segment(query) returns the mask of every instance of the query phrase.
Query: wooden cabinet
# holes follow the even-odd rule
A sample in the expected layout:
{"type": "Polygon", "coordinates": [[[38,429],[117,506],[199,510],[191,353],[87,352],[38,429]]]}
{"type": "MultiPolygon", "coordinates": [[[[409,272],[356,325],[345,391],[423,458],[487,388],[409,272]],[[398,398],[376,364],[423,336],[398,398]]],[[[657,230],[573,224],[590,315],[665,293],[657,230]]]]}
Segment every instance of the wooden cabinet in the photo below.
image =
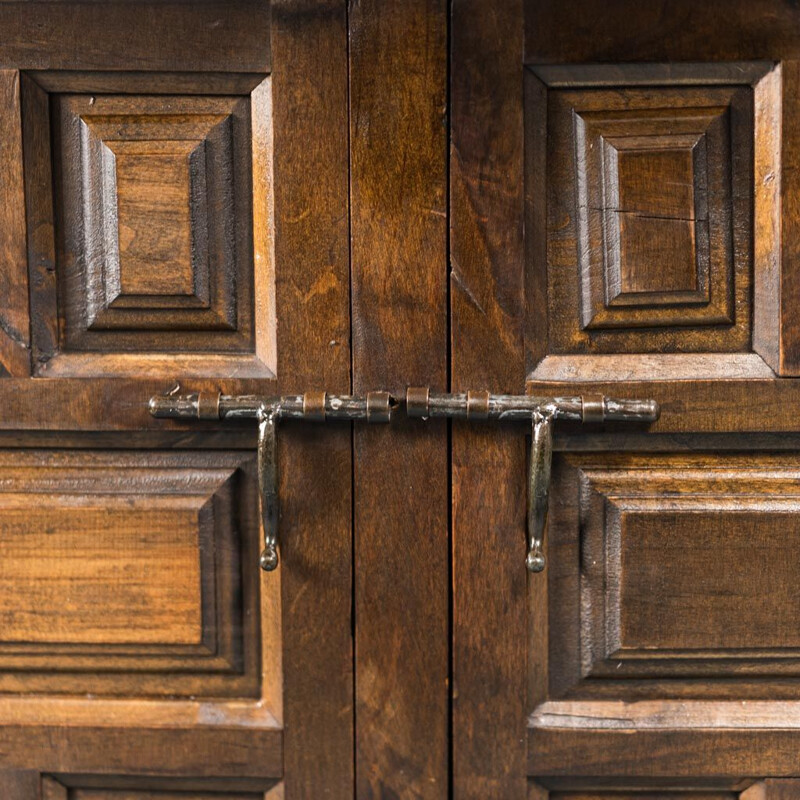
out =
{"type": "Polygon", "coordinates": [[[510,0],[8,0],[0,3],[0,768],[0,800],[212,800],[388,798],[562,800],[785,800],[800,797],[800,569],[798,565],[800,358],[800,10],[784,0],[673,2],[510,0]],[[440,392],[653,398],[662,415],[651,424],[557,424],[543,573],[525,569],[529,425],[499,421],[413,419],[401,406],[408,385],[440,392]],[[391,425],[287,420],[278,433],[280,566],[262,572],[259,464],[253,420],[157,418],[148,401],[169,395],[358,395],[388,390],[399,400],[391,425]]]}

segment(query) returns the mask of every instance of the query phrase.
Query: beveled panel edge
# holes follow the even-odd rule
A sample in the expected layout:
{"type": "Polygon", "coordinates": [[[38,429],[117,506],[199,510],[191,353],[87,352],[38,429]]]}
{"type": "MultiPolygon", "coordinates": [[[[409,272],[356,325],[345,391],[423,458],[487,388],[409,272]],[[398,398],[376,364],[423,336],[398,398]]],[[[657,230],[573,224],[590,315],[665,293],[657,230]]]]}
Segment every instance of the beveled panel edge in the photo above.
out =
{"type": "Polygon", "coordinates": [[[775,62],[767,60],[750,61],[702,62],[644,63],[607,64],[599,63],[567,64],[537,64],[533,62],[525,64],[526,69],[533,73],[549,88],[589,88],[624,84],[631,87],[644,86],[742,85],[754,85],[775,66],[775,62]]]}

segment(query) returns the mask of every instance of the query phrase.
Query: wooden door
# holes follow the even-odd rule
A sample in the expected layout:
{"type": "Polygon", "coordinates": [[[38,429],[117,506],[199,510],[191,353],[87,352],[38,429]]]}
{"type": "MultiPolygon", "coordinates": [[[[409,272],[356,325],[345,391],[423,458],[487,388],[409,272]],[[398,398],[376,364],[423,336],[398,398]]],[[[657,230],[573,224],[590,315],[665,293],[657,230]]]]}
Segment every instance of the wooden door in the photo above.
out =
{"type": "Polygon", "coordinates": [[[310,16],[293,2],[251,0],[193,3],[132,0],[128,2],[10,2],[0,5],[0,159],[3,193],[0,215],[0,675],[0,796],[7,800],[121,800],[125,798],[235,800],[269,797],[346,798],[354,793],[351,611],[351,441],[349,429],[285,430],[280,442],[282,525],[288,531],[279,572],[260,572],[254,429],[152,419],[147,398],[172,391],[274,392],[350,389],[346,25],[343,4],[331,3],[310,16]]]}
{"type": "Polygon", "coordinates": [[[659,400],[662,418],[648,430],[607,427],[558,428],[544,573],[525,575],[525,431],[453,425],[453,770],[455,797],[751,797],[796,792],[798,775],[798,680],[797,438],[799,329],[797,303],[800,10],[785,2],[561,2],[518,0],[500,4],[455,0],[452,13],[450,198],[452,391],[480,388],[553,396],[594,392],[659,400]]]}

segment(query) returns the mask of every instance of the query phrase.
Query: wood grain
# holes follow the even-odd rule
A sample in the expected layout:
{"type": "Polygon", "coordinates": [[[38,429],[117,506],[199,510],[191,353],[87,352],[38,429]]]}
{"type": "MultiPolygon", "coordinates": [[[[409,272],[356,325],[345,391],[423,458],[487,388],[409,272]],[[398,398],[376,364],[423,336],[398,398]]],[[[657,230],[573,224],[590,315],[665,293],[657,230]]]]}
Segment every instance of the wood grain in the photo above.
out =
{"type": "MultiPolygon", "coordinates": [[[[356,392],[381,388],[401,394],[412,383],[443,389],[447,382],[446,177],[447,6],[443,0],[363,0],[350,6],[350,93],[352,282],[354,386],[356,392]]],[[[356,774],[358,796],[440,798],[448,792],[448,527],[447,446],[445,426],[399,423],[390,429],[357,429],[355,436],[355,485],[356,774]]]]}
{"type": "MultiPolygon", "coordinates": [[[[0,549],[6,568],[0,581],[0,686],[5,693],[81,693],[134,697],[154,696],[255,697],[261,694],[259,639],[263,635],[265,650],[281,652],[275,632],[259,630],[256,576],[241,567],[257,558],[254,456],[221,453],[69,452],[24,450],[0,453],[5,477],[0,493],[0,549]]],[[[262,699],[270,704],[275,687],[268,675],[262,699]]]]}
{"type": "MultiPolygon", "coordinates": [[[[779,124],[770,128],[768,142],[763,153],[767,159],[766,164],[759,162],[763,190],[768,193],[765,201],[772,202],[772,206],[765,206],[765,217],[768,209],[779,216],[780,244],[772,240],[772,247],[766,250],[763,265],[772,279],[767,278],[761,295],[767,304],[760,318],[776,340],[777,362],[772,365],[782,375],[792,376],[800,374],[800,324],[798,317],[797,295],[800,290],[800,274],[796,267],[800,251],[800,229],[797,222],[800,211],[800,182],[797,177],[800,166],[800,105],[797,100],[800,86],[800,61],[788,61],[781,64],[779,72],[772,84],[770,96],[774,107],[767,118],[779,124]],[[771,265],[773,258],[779,266],[779,280],[775,281],[775,267],[771,265]],[[776,298],[779,312],[777,319],[767,316],[774,311],[776,298]],[[774,177],[778,180],[778,186],[772,190],[770,186],[774,177]],[[770,156],[770,145],[779,151],[770,156]]],[[[771,239],[771,223],[768,217],[759,220],[765,227],[759,229],[771,239]]]]}
{"type": "MultiPolygon", "coordinates": [[[[530,650],[547,655],[530,662],[531,680],[539,686],[538,704],[543,698],[654,699],[664,696],[688,699],[790,700],[795,694],[800,673],[798,642],[792,627],[796,577],[791,559],[783,564],[775,552],[792,545],[792,521],[797,503],[797,460],[789,452],[778,457],[753,451],[745,455],[633,454],[623,453],[559,454],[554,462],[549,541],[550,565],[547,624],[531,634],[530,650]]],[[[536,618],[544,613],[531,602],[530,614],[536,618]]],[[[619,721],[627,715],[618,709],[619,721]]]]}
{"type": "Polygon", "coordinates": [[[4,200],[0,214],[0,295],[3,299],[0,309],[0,375],[26,376],[30,374],[30,330],[27,271],[26,265],[27,255],[22,147],[20,88],[19,72],[13,70],[0,70],[0,170],[3,176],[4,200]]]}
{"type": "MultiPolygon", "coordinates": [[[[451,327],[452,391],[476,389],[517,392],[524,369],[523,348],[524,299],[523,192],[517,177],[522,171],[522,2],[495,4],[473,0],[453,3],[452,27],[450,188],[451,192],[451,327]]],[[[453,493],[453,789],[456,798],[526,798],[525,763],[525,620],[524,479],[525,468],[524,435],[495,426],[453,425],[452,439],[453,493]]]]}
{"type": "Polygon", "coordinates": [[[218,0],[189,4],[176,0],[145,4],[137,0],[123,0],[110,3],[50,0],[34,3],[12,0],[0,3],[0,27],[4,32],[0,53],[0,65],[21,69],[190,71],[267,73],[270,68],[270,29],[269,4],[259,0],[218,0]]]}
{"type": "Polygon", "coordinates": [[[800,33],[797,25],[798,11],[794,5],[776,0],[711,0],[700,5],[684,0],[655,0],[643,5],[634,0],[615,0],[611,3],[598,4],[590,0],[562,3],[557,0],[526,0],[525,63],[542,64],[621,62],[662,62],[680,72],[682,65],[669,62],[719,62],[766,59],[796,59],[800,54],[800,33]]]}
{"type": "MultiPolygon", "coordinates": [[[[0,772],[0,792],[5,800],[40,800],[40,790],[41,779],[37,772],[0,772]]],[[[41,800],[50,800],[45,795],[41,800]]]]}
{"type": "MultiPolygon", "coordinates": [[[[278,0],[272,2],[273,96],[275,164],[275,232],[278,327],[278,373],[282,392],[317,390],[346,393],[350,390],[346,4],[344,0],[278,0]]],[[[326,424],[323,428],[287,425],[282,431],[279,452],[280,470],[281,526],[286,533],[282,548],[281,586],[284,608],[282,620],[284,660],[285,791],[288,798],[352,798],[354,790],[353,743],[353,644],[351,632],[352,473],[350,428],[326,424]]]]}

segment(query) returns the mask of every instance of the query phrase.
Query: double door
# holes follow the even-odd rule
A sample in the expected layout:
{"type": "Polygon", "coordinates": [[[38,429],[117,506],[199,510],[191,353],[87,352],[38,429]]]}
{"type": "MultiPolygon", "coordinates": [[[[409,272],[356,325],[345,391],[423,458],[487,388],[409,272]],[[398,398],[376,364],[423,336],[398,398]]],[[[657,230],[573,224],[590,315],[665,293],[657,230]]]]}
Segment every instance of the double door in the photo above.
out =
{"type": "Polygon", "coordinates": [[[799,342],[797,298],[800,13],[791,3],[481,0],[3,2],[0,6],[0,156],[4,194],[0,215],[0,793],[4,800],[245,800],[286,797],[629,798],[788,800],[800,795],[796,538],[799,342]],[[556,422],[543,572],[526,569],[530,424],[490,420],[411,419],[401,404],[389,424],[281,420],[277,433],[277,481],[267,494],[255,419],[222,420],[217,397],[348,396],[386,390],[402,400],[409,385],[441,392],[559,397],[654,399],[662,414],[653,424],[556,422]],[[150,399],[202,395],[203,420],[154,417],[150,399]],[[281,546],[278,569],[259,569],[264,507],[273,502],[281,546]]]}

